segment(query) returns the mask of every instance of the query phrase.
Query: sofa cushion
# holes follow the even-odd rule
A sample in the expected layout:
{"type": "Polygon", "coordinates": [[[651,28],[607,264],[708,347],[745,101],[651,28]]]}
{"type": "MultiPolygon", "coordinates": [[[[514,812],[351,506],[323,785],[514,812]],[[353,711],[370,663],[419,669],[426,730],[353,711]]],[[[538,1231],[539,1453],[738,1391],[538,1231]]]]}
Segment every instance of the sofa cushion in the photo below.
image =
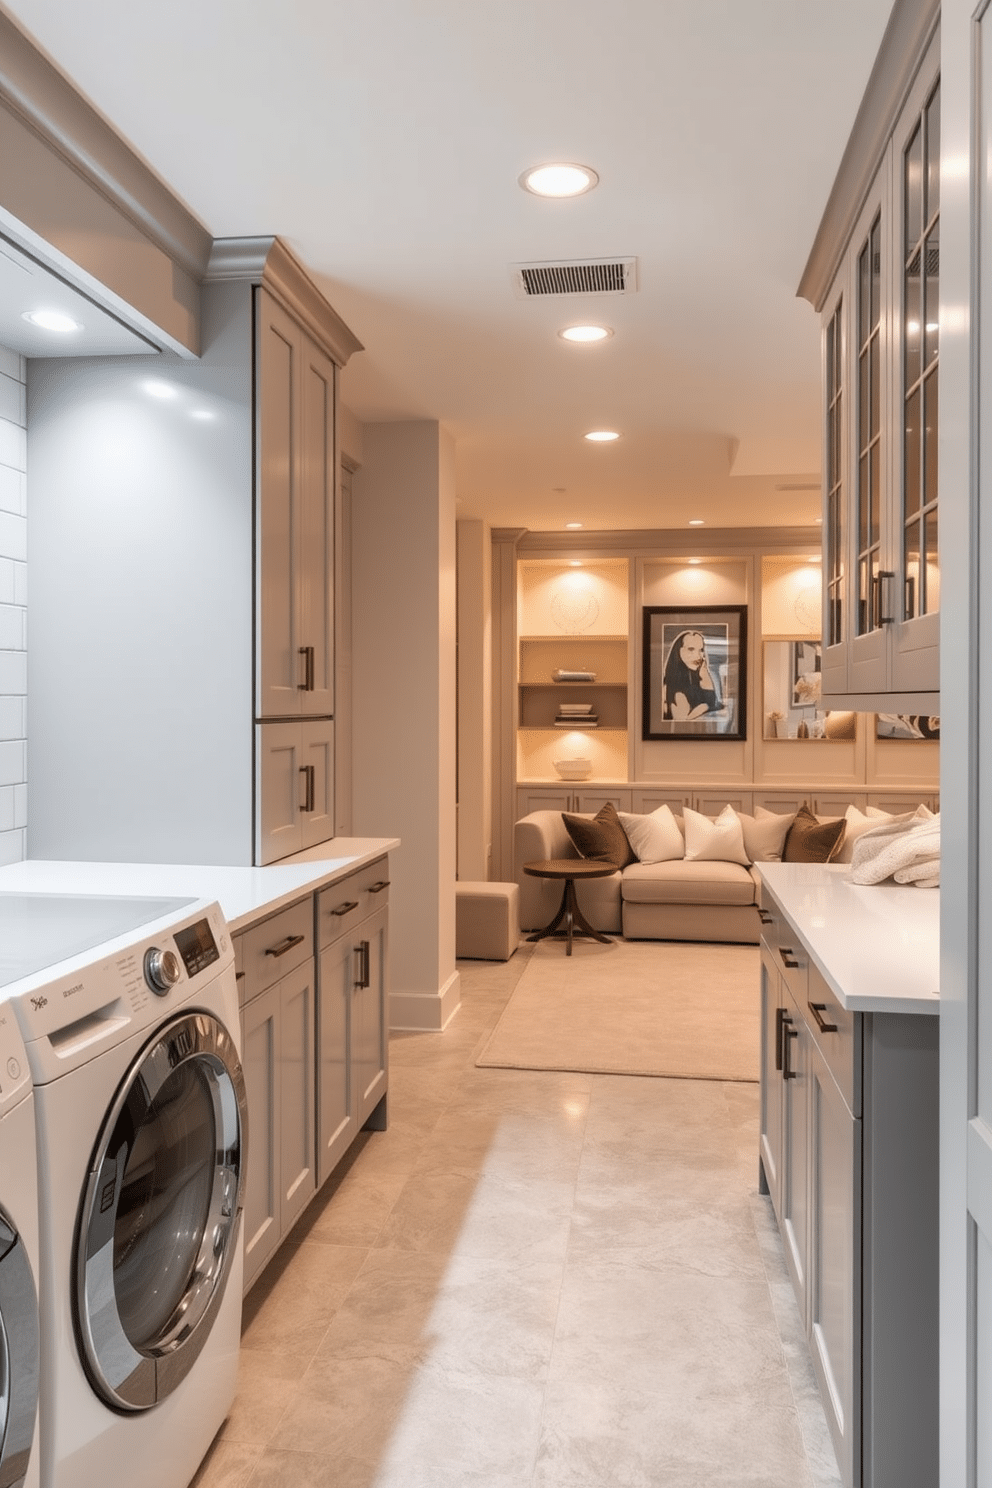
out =
{"type": "Polygon", "coordinates": [[[664,804],[649,814],[618,813],[619,819],[637,859],[644,864],[683,858],[685,850],[683,835],[669,806],[664,804]]]}
{"type": "Polygon", "coordinates": [[[636,861],[636,856],[624,831],[614,806],[608,801],[594,818],[562,812],[562,818],[570,838],[582,857],[594,861],[612,863],[615,868],[622,869],[636,861]]]}
{"type": "Polygon", "coordinates": [[[759,807],[754,817],[740,812],[745,849],[751,862],[780,861],[786,837],[794,819],[794,812],[785,814],[767,811],[759,807]]]}
{"type": "Polygon", "coordinates": [[[741,823],[737,813],[728,805],[714,819],[685,807],[684,814],[686,841],[685,861],[699,861],[732,863],[746,866],[750,861],[745,849],[741,823]]]}
{"type": "Polygon", "coordinates": [[[739,864],[718,861],[673,860],[652,864],[634,864],[625,869],[622,878],[622,894],[625,902],[671,904],[729,905],[751,905],[756,903],[757,885],[749,869],[739,864]]]}
{"type": "Polygon", "coordinates": [[[821,822],[804,805],[798,811],[786,838],[783,853],[783,862],[824,864],[835,860],[842,847],[846,826],[844,818],[821,822]]]}

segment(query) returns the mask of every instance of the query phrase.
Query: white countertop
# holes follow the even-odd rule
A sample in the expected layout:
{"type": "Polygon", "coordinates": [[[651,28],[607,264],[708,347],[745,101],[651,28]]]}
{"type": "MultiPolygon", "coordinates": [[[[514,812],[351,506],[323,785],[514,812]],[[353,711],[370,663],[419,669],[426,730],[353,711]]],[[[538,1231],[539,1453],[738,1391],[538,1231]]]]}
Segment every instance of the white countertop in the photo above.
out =
{"type": "Polygon", "coordinates": [[[885,883],[866,887],[848,882],[849,866],[775,863],[755,863],[763,884],[763,898],[768,893],[806,946],[811,958],[845,1009],[855,1012],[939,1013],[939,890],[885,883]]]}
{"type": "Polygon", "coordinates": [[[231,930],[236,932],[255,920],[341,878],[399,847],[398,838],[337,838],[267,867],[240,867],[216,865],[138,864],[28,860],[0,868],[0,892],[132,896],[178,896],[217,901],[231,930]]]}

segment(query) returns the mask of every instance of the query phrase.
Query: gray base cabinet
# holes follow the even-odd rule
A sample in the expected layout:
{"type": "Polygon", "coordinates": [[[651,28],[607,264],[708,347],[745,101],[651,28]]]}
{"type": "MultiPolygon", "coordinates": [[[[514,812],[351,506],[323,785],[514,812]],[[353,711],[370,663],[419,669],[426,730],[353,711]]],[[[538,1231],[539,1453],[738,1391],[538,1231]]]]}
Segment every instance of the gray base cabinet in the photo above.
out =
{"type": "Polygon", "coordinates": [[[938,1482],[937,1369],[938,1215],[938,1020],[935,1016],[846,1012],[765,889],[762,896],[761,1002],[762,1024],[759,1161],[760,1188],[771,1197],[845,1488],[895,1488],[938,1482]]]}
{"type": "Polygon", "coordinates": [[[381,859],[245,929],[234,937],[242,1008],[243,1062],[248,1103],[248,1153],[245,1204],[245,1290],[252,1285],[316,1192],[326,1182],[362,1128],[385,1128],[388,1082],[388,863],[381,859]]]}

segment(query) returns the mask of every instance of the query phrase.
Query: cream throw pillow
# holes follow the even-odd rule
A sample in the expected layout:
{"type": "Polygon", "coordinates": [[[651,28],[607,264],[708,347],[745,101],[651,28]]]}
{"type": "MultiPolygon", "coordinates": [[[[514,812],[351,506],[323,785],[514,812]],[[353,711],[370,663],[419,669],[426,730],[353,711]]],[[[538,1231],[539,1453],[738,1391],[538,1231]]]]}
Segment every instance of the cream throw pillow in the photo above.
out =
{"type": "Polygon", "coordinates": [[[868,808],[868,814],[864,814],[855,806],[849,805],[845,811],[846,830],[841,848],[833,861],[840,863],[852,863],[855,841],[867,831],[895,819],[892,814],[873,808],[868,808]]]}
{"type": "Polygon", "coordinates": [[[780,861],[787,833],[794,819],[794,813],[783,813],[770,812],[759,806],[754,817],[743,813],[738,814],[742,827],[745,850],[751,862],[780,861]]]}
{"type": "Polygon", "coordinates": [[[745,848],[741,821],[734,809],[728,804],[715,820],[688,808],[684,809],[686,844],[685,861],[723,861],[749,866],[750,861],[745,848]]]}
{"type": "Polygon", "coordinates": [[[650,814],[618,813],[620,821],[630,843],[640,862],[647,864],[683,858],[685,850],[683,838],[670,807],[665,803],[650,814]]]}

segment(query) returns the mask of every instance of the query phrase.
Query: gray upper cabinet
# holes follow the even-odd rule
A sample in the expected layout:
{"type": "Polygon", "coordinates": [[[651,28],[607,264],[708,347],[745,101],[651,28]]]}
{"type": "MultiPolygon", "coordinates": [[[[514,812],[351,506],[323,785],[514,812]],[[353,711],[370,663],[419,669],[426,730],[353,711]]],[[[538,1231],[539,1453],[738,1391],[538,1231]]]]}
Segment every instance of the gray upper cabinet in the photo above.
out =
{"type": "Polygon", "coordinates": [[[901,698],[908,711],[939,711],[939,627],[940,581],[937,457],[939,347],[938,314],[940,211],[940,96],[936,42],[924,58],[900,112],[822,308],[824,387],[824,543],[823,694],[833,706],[870,708],[872,699],[901,698]]]}
{"type": "Polygon", "coordinates": [[[32,623],[29,852],[35,857],[250,865],[326,839],[334,834],[335,403],[337,370],[360,345],[278,238],[216,242],[201,296],[203,346],[197,360],[124,356],[35,361],[29,365],[28,459],[31,466],[32,623]],[[278,752],[265,730],[296,724],[291,760],[280,734],[278,752]]]}
{"type": "Polygon", "coordinates": [[[258,573],[256,710],[258,718],[334,715],[334,537],[335,459],[335,364],[263,286],[255,291],[258,506],[258,573]]]}

